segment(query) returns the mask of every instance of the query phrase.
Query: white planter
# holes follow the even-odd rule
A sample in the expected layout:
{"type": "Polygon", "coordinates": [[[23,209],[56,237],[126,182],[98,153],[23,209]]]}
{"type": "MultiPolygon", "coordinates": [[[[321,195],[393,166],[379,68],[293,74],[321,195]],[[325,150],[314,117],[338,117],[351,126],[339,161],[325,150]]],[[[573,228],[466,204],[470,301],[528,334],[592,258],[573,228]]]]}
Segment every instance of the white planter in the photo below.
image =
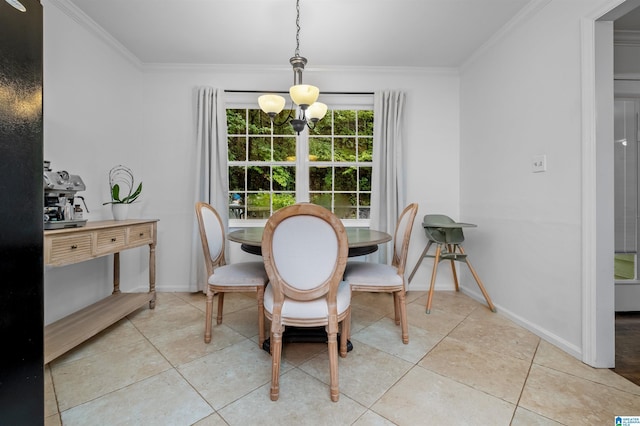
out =
{"type": "Polygon", "coordinates": [[[128,217],[129,204],[112,204],[112,215],[113,213],[114,220],[118,221],[122,220],[126,220],[128,217]]]}

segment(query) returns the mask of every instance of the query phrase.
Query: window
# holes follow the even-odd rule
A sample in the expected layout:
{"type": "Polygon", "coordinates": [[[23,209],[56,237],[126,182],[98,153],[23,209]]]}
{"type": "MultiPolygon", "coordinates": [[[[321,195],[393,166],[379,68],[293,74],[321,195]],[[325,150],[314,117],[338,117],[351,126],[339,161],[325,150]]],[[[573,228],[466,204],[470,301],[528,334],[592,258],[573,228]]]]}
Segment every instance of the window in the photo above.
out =
{"type": "MultiPolygon", "coordinates": [[[[372,163],[373,127],[372,96],[364,106],[361,102],[331,104],[326,116],[314,128],[296,135],[288,122],[280,126],[271,124],[270,118],[257,107],[256,97],[253,93],[253,102],[244,108],[231,107],[227,109],[227,119],[229,191],[230,220],[236,224],[253,220],[264,221],[275,211],[285,206],[304,201],[308,201],[328,208],[343,220],[368,223],[370,210],[372,163]]],[[[287,111],[283,111],[276,119],[276,124],[286,116],[287,111]]]]}

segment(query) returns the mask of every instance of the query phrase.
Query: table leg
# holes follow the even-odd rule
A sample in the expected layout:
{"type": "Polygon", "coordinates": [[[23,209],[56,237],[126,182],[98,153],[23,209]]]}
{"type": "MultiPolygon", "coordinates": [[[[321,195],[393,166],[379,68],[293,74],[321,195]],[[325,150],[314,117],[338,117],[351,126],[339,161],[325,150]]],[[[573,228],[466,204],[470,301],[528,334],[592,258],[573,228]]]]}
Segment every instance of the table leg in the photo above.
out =
{"type": "Polygon", "coordinates": [[[154,310],[155,306],[156,297],[155,288],[156,273],[155,250],[157,244],[153,243],[149,245],[149,291],[153,296],[149,303],[149,308],[154,310]]]}
{"type": "Polygon", "coordinates": [[[121,253],[118,252],[114,253],[113,274],[113,285],[114,289],[112,294],[119,294],[120,292],[120,287],[119,289],[120,283],[120,254],[121,253]]]}

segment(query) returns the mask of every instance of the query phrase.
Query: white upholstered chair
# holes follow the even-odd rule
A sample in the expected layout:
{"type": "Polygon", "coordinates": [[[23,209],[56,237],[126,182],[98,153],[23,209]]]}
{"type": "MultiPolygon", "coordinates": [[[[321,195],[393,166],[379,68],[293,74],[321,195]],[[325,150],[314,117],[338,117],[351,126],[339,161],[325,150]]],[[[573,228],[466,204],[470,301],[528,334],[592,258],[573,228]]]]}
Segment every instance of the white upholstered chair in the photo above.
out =
{"type": "Polygon", "coordinates": [[[348,255],[348,242],[345,229],[339,218],[323,207],[307,203],[300,203],[280,209],[272,215],[265,226],[262,242],[262,254],[269,281],[264,297],[265,315],[272,321],[270,341],[272,360],[272,379],[270,397],[275,401],[279,396],[279,377],[282,347],[282,336],[286,326],[307,327],[326,326],[330,368],[330,397],[333,402],[339,400],[338,369],[338,351],[343,358],[347,353],[347,338],[349,334],[351,291],[348,284],[342,281],[344,270],[348,255]],[[339,324],[342,323],[339,350],[337,340],[339,324]]]}
{"type": "Polygon", "coordinates": [[[396,324],[401,326],[403,343],[407,344],[409,340],[406,307],[406,294],[404,273],[411,234],[415,217],[418,210],[418,204],[412,203],[404,209],[398,220],[394,236],[394,251],[391,265],[365,262],[361,261],[349,261],[346,268],[344,278],[350,284],[353,291],[379,292],[392,293],[394,298],[394,311],[396,324]]]}
{"type": "Polygon", "coordinates": [[[202,202],[197,202],[195,206],[204,256],[208,279],[204,339],[205,343],[210,343],[212,332],[212,322],[213,300],[214,293],[218,293],[218,303],[217,324],[222,324],[224,297],[226,292],[257,292],[258,318],[259,344],[261,348],[265,338],[264,327],[263,299],[264,289],[268,281],[267,274],[261,261],[226,264],[225,257],[225,243],[226,239],[223,224],[216,210],[209,204],[202,202]]]}

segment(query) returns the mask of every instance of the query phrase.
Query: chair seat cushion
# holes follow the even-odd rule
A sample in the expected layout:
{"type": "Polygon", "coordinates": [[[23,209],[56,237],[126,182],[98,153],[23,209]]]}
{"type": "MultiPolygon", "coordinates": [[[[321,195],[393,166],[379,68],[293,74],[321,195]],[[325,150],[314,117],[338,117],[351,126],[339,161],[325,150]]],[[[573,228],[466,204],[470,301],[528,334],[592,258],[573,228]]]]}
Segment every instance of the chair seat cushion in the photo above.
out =
{"type": "MultiPolygon", "coordinates": [[[[311,301],[296,301],[286,298],[283,304],[282,313],[282,318],[311,319],[328,318],[328,309],[325,296],[311,301]]],[[[351,299],[351,290],[349,284],[343,281],[339,284],[337,296],[337,311],[339,316],[349,308],[351,299]]],[[[273,290],[272,286],[268,285],[265,290],[264,297],[264,307],[267,312],[272,313],[274,301],[273,290]]]]}
{"type": "Polygon", "coordinates": [[[268,279],[263,262],[240,262],[219,267],[215,269],[213,274],[208,278],[208,283],[213,285],[254,286],[263,285],[267,283],[268,279]]]}
{"type": "Polygon", "coordinates": [[[382,264],[356,261],[348,261],[344,275],[344,280],[355,285],[360,284],[388,286],[391,285],[403,286],[403,278],[398,273],[397,268],[386,264],[382,264]]]}

